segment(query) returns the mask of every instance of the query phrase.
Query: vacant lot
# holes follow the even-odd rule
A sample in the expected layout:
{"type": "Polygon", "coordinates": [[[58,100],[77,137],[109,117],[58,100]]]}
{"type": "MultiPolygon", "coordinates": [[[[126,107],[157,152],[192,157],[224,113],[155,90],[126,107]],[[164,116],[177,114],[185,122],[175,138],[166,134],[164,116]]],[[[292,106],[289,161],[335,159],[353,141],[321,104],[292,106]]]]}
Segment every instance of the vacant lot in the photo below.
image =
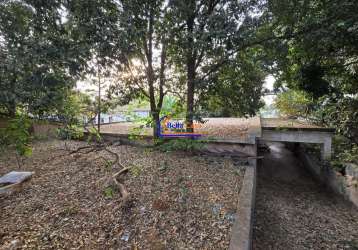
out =
{"type": "MultiPolygon", "coordinates": [[[[130,193],[130,200],[124,204],[116,189],[108,188],[108,178],[121,168],[113,168],[102,158],[111,159],[111,155],[103,151],[94,153],[69,155],[65,148],[64,141],[35,142],[33,156],[24,160],[21,170],[36,172],[33,178],[25,184],[21,191],[0,197],[0,249],[6,249],[11,245],[21,248],[44,249],[82,248],[89,249],[224,249],[228,247],[230,231],[243,173],[233,165],[230,159],[193,156],[183,153],[164,153],[152,150],[127,146],[113,146],[109,148],[119,154],[121,163],[127,166],[135,166],[121,180],[130,193]]],[[[17,170],[15,157],[9,152],[0,156],[0,174],[4,174],[12,170],[17,170]]],[[[67,146],[73,149],[85,144],[84,142],[70,142],[67,146]]]]}
{"type": "MultiPolygon", "coordinates": [[[[203,135],[202,139],[203,138],[212,139],[229,140],[244,141],[248,139],[250,131],[258,127],[259,125],[258,120],[254,118],[249,119],[241,118],[203,118],[204,123],[195,123],[194,131],[203,135]]],[[[152,136],[153,134],[153,129],[148,127],[148,128],[143,126],[141,130],[132,130],[135,128],[139,128],[140,125],[130,122],[122,122],[118,123],[105,124],[101,125],[101,132],[108,133],[123,134],[127,134],[139,132],[143,135],[152,136]]]]}

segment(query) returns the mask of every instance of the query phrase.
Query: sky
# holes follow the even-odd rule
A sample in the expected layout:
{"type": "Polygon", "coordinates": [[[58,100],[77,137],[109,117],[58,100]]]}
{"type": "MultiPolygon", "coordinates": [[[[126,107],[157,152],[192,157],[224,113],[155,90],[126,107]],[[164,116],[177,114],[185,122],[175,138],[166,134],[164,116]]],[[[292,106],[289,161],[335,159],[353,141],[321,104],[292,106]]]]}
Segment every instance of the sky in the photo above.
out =
{"type": "MultiPolygon", "coordinates": [[[[265,79],[264,87],[270,91],[273,91],[274,89],[275,78],[271,75],[268,75],[265,79]]],[[[274,101],[276,97],[276,95],[267,95],[263,97],[264,100],[266,105],[271,105],[274,101]]]]}

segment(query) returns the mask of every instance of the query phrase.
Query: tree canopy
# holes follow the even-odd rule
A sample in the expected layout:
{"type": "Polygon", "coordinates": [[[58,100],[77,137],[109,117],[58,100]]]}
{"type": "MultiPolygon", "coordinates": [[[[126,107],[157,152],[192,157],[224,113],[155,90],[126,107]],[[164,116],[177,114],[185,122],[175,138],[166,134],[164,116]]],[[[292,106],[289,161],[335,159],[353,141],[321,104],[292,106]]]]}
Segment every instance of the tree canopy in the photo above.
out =
{"type": "MultiPolygon", "coordinates": [[[[89,75],[110,78],[111,82],[107,95],[121,104],[125,104],[136,98],[148,99],[154,124],[158,121],[166,95],[175,96],[185,108],[186,118],[189,124],[198,111],[211,115],[230,116],[253,116],[262,106],[261,98],[264,92],[263,82],[268,73],[276,77],[276,90],[282,91],[291,90],[291,95],[282,94],[280,101],[290,100],[299,93],[312,99],[307,116],[333,125],[330,118],[332,105],[349,105],[357,100],[358,28],[358,2],[346,0],[341,1],[259,0],[236,1],[228,0],[187,0],[183,1],[143,0],[90,0],[43,1],[23,0],[17,1],[5,0],[0,3],[0,112],[13,116],[20,110],[35,116],[45,115],[49,113],[60,113],[59,107],[63,107],[76,81],[89,75]]],[[[355,112],[348,115],[353,119],[355,112]]]]}

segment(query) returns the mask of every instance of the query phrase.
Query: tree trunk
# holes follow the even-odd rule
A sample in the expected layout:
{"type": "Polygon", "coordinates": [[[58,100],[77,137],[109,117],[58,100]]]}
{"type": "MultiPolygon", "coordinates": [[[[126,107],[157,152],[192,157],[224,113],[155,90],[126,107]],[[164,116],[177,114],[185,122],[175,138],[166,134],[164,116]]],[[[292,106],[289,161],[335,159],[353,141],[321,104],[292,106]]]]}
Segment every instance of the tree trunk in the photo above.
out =
{"type": "Polygon", "coordinates": [[[12,100],[10,104],[8,106],[8,111],[9,117],[14,118],[16,115],[16,105],[15,101],[12,100]]]}
{"type": "Polygon", "coordinates": [[[154,112],[152,113],[153,125],[153,136],[155,139],[158,138],[160,126],[159,125],[159,118],[160,120],[159,112],[154,112]]]}
{"type": "Polygon", "coordinates": [[[155,93],[154,84],[155,78],[153,66],[153,45],[154,19],[153,12],[151,9],[150,11],[148,27],[148,31],[144,46],[145,53],[148,65],[147,70],[147,77],[149,88],[149,98],[150,104],[151,114],[153,121],[153,137],[156,138],[158,137],[157,128],[157,123],[159,120],[159,113],[157,109],[155,98],[155,93]]]}
{"type": "Polygon", "coordinates": [[[188,49],[186,57],[187,61],[186,63],[187,71],[187,111],[186,118],[187,132],[193,132],[193,118],[194,104],[195,82],[195,75],[196,55],[194,45],[193,32],[194,28],[195,12],[194,14],[195,8],[195,2],[191,2],[192,8],[191,8],[193,12],[189,15],[186,23],[188,31],[188,36],[187,43],[188,49]]]}
{"type": "Polygon", "coordinates": [[[193,122],[194,102],[195,82],[195,61],[194,63],[190,62],[188,62],[187,67],[187,74],[188,78],[187,81],[187,112],[186,116],[187,130],[189,132],[193,132],[193,122]]]}
{"type": "Polygon", "coordinates": [[[101,124],[100,126],[101,118],[101,85],[99,73],[98,71],[98,112],[97,129],[99,134],[100,132],[100,128],[101,124]]]}

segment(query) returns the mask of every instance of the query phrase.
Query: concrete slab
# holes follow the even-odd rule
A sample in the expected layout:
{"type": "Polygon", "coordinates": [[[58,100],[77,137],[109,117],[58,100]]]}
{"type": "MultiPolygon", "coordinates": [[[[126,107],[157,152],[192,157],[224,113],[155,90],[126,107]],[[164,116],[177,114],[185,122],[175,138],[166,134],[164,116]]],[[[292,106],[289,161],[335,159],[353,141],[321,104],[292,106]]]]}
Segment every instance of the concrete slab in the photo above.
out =
{"type": "Polygon", "coordinates": [[[30,178],[33,174],[33,172],[24,172],[12,171],[6,174],[1,177],[0,178],[0,184],[11,184],[20,183],[30,178]]]}
{"type": "Polygon", "coordinates": [[[328,132],[332,132],[336,131],[333,128],[329,128],[316,125],[304,120],[293,119],[277,118],[261,118],[261,123],[262,129],[267,130],[298,130],[307,131],[328,132]]]}
{"type": "Polygon", "coordinates": [[[0,177],[0,194],[10,192],[14,190],[19,187],[21,187],[22,183],[31,178],[33,174],[33,172],[23,172],[13,171],[6,174],[4,176],[0,177]]]}

